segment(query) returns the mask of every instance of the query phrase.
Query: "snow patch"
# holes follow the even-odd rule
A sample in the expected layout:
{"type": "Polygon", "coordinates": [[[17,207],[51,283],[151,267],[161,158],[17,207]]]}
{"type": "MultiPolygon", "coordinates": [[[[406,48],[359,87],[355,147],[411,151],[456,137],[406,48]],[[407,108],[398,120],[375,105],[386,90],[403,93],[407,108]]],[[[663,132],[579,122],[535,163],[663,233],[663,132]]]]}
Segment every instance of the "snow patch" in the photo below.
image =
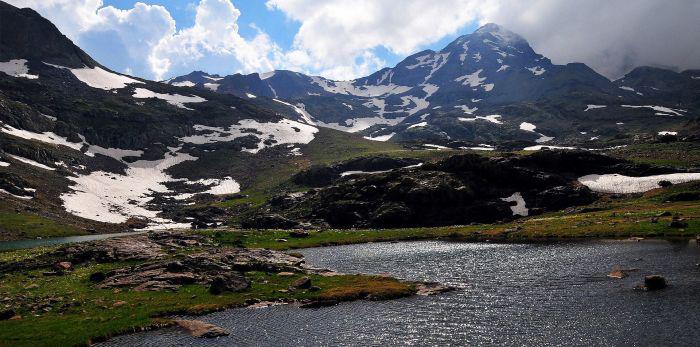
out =
{"type": "Polygon", "coordinates": [[[67,178],[75,183],[70,187],[74,192],[61,194],[61,198],[66,211],[80,217],[108,223],[122,223],[131,217],[140,217],[147,218],[158,224],[166,224],[171,221],[156,217],[159,212],[146,209],[146,205],[151,201],[153,193],[169,193],[168,189],[163,183],[177,181],[166,173],[166,169],[183,162],[198,159],[187,154],[176,152],[180,149],[170,149],[174,152],[167,153],[164,159],[153,161],[140,160],[130,164],[125,175],[101,171],[92,172],[91,174],[67,178]]]}
{"type": "Polygon", "coordinates": [[[274,76],[276,72],[277,71],[268,71],[270,72],[260,73],[259,76],[261,80],[265,80],[270,78],[274,76]]]}
{"type": "Polygon", "coordinates": [[[535,146],[530,146],[523,149],[525,151],[538,151],[544,149],[554,149],[571,150],[575,150],[578,148],[574,147],[561,146],[545,145],[537,145],[535,146]]]}
{"type": "Polygon", "coordinates": [[[618,88],[624,90],[632,92],[634,92],[639,95],[642,96],[643,96],[643,94],[639,92],[637,92],[634,88],[625,86],[622,86],[618,88]]]}
{"type": "Polygon", "coordinates": [[[502,115],[490,115],[486,116],[476,116],[473,118],[467,118],[459,117],[458,120],[460,121],[469,122],[473,122],[479,120],[483,120],[496,124],[502,124],[504,123],[500,120],[501,116],[502,115]]]}
{"type": "Polygon", "coordinates": [[[454,108],[458,108],[462,110],[465,114],[470,115],[471,115],[476,111],[479,109],[477,107],[471,108],[465,105],[457,105],[459,106],[454,106],[454,108]]]}
{"type": "Polygon", "coordinates": [[[297,104],[297,106],[291,104],[281,100],[277,99],[272,99],[277,102],[293,108],[295,112],[297,112],[306,123],[310,125],[316,125],[313,120],[313,118],[305,109],[305,105],[302,103],[297,104]]]}
{"type": "Polygon", "coordinates": [[[520,192],[517,192],[510,196],[505,198],[501,198],[502,201],[507,202],[514,202],[517,204],[510,207],[513,215],[524,216],[522,217],[528,216],[530,210],[526,207],[526,203],[523,198],[520,192]]]}
{"type": "Polygon", "coordinates": [[[424,144],[422,146],[430,148],[428,149],[439,150],[446,150],[451,149],[448,147],[439,145],[431,144],[424,144]]]}
{"type": "Polygon", "coordinates": [[[679,133],[672,131],[662,131],[657,133],[659,134],[657,135],[662,136],[675,136],[679,133]]]}
{"type": "Polygon", "coordinates": [[[214,83],[206,83],[205,82],[204,87],[212,91],[217,91],[220,86],[220,84],[214,83]]]}
{"type": "Polygon", "coordinates": [[[677,173],[675,174],[670,174],[639,177],[631,177],[617,174],[595,175],[589,175],[578,178],[578,181],[592,190],[596,192],[606,193],[621,194],[641,193],[661,187],[657,184],[661,181],[668,181],[674,184],[677,184],[700,180],[700,173],[677,173]]]}
{"type": "Polygon", "coordinates": [[[195,125],[194,129],[199,132],[204,132],[206,133],[180,138],[179,140],[186,143],[199,144],[203,144],[221,142],[229,142],[241,137],[252,136],[258,138],[258,143],[256,148],[242,150],[251,153],[257,153],[261,150],[267,147],[271,147],[283,144],[307,144],[313,140],[315,136],[314,134],[318,132],[318,128],[302,123],[287,119],[283,119],[277,122],[261,123],[255,120],[248,119],[244,119],[226,129],[218,127],[213,127],[202,125],[195,125]],[[266,140],[270,140],[270,144],[265,144],[266,140]],[[255,133],[259,132],[263,134],[255,133]]]}
{"type": "Polygon", "coordinates": [[[547,70],[539,66],[534,66],[536,67],[527,68],[527,70],[531,71],[535,76],[539,76],[545,73],[546,71],[547,70]]]}
{"type": "Polygon", "coordinates": [[[597,109],[599,109],[606,108],[608,106],[604,105],[597,105],[589,104],[585,110],[583,111],[586,112],[590,110],[597,109]]]}
{"type": "Polygon", "coordinates": [[[46,64],[61,69],[68,69],[77,79],[91,87],[106,90],[114,90],[123,88],[130,84],[145,84],[143,82],[105,70],[100,67],[88,68],[88,67],[73,69],[56,65],[46,64]]]}
{"type": "Polygon", "coordinates": [[[519,127],[520,129],[521,130],[531,132],[535,132],[536,127],[534,124],[526,122],[522,122],[519,127]]]}
{"type": "Polygon", "coordinates": [[[385,135],[375,136],[377,137],[367,136],[363,138],[365,139],[374,141],[385,142],[391,139],[396,133],[392,132],[392,133],[385,135]]]}
{"type": "Polygon", "coordinates": [[[622,107],[627,108],[631,108],[635,109],[642,108],[648,108],[657,112],[656,115],[679,116],[685,116],[681,112],[685,113],[688,110],[676,109],[668,108],[668,107],[649,105],[622,105],[622,107]]]}
{"type": "Polygon", "coordinates": [[[400,117],[392,119],[388,119],[381,116],[377,116],[373,117],[346,119],[343,124],[337,123],[328,123],[317,121],[317,126],[325,127],[337,130],[353,133],[367,129],[375,125],[386,125],[393,126],[398,124],[403,121],[406,117],[400,117]]]}
{"type": "Polygon", "coordinates": [[[132,96],[135,98],[143,99],[148,98],[155,98],[159,99],[164,100],[168,103],[179,108],[192,110],[183,104],[190,103],[200,103],[208,100],[198,96],[186,96],[178,94],[166,94],[158,93],[142,88],[136,88],[134,93],[132,96]]]}
{"type": "Polygon", "coordinates": [[[387,85],[380,85],[376,86],[368,85],[359,86],[359,87],[354,86],[354,81],[332,81],[316,76],[311,76],[312,82],[323,88],[327,92],[335,94],[341,94],[366,97],[375,97],[387,95],[400,94],[409,91],[413,87],[403,86],[399,86],[392,83],[387,85]]]}
{"type": "Polygon", "coordinates": [[[223,195],[239,193],[240,191],[240,184],[231,177],[226,177],[223,179],[202,179],[195,181],[190,181],[186,183],[191,185],[198,184],[208,186],[208,190],[200,193],[205,193],[215,195],[223,195]]]}
{"type": "Polygon", "coordinates": [[[538,143],[545,143],[550,141],[554,139],[554,137],[547,136],[542,134],[538,134],[540,135],[540,138],[536,139],[535,142],[538,143]]]}
{"type": "Polygon", "coordinates": [[[8,125],[2,124],[0,121],[0,131],[7,134],[29,140],[35,140],[40,142],[52,144],[65,146],[76,150],[80,150],[84,143],[76,143],[70,142],[64,137],[58,135],[52,132],[35,133],[26,130],[18,129],[8,125]]]}
{"type": "Polygon", "coordinates": [[[21,196],[13,194],[4,189],[0,189],[0,193],[8,195],[13,197],[16,198],[24,200],[30,200],[34,198],[31,196],[21,196]]]}
{"type": "Polygon", "coordinates": [[[421,123],[417,123],[410,126],[407,128],[409,129],[421,127],[423,127],[427,126],[428,123],[426,122],[419,122],[421,123]]]}
{"type": "Polygon", "coordinates": [[[180,82],[175,82],[171,83],[171,85],[179,87],[193,87],[197,85],[194,82],[190,81],[182,81],[180,82]]]}
{"type": "Polygon", "coordinates": [[[15,155],[9,154],[7,154],[7,156],[16,160],[42,169],[51,171],[55,171],[56,169],[40,163],[30,159],[15,155]]]}
{"type": "Polygon", "coordinates": [[[29,74],[29,70],[26,64],[28,60],[24,59],[14,59],[6,62],[0,62],[0,71],[10,76],[18,78],[34,79],[38,79],[40,76],[29,74]]]}
{"type": "Polygon", "coordinates": [[[457,78],[453,81],[459,82],[463,82],[461,83],[466,86],[475,87],[479,86],[482,82],[486,80],[486,77],[481,77],[479,76],[483,69],[480,69],[475,72],[471,74],[465,75],[457,78]]]}

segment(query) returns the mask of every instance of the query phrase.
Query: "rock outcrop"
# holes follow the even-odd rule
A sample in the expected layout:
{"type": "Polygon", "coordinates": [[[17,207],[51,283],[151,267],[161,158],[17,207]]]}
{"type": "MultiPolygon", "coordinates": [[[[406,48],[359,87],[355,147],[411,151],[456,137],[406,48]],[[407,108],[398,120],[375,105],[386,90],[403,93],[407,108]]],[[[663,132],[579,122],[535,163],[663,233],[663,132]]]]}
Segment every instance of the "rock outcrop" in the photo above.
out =
{"type": "Polygon", "coordinates": [[[229,332],[222,328],[212,324],[197,320],[184,320],[180,319],[173,322],[178,326],[191,334],[192,336],[200,338],[212,338],[224,336],[228,336],[229,332]]]}

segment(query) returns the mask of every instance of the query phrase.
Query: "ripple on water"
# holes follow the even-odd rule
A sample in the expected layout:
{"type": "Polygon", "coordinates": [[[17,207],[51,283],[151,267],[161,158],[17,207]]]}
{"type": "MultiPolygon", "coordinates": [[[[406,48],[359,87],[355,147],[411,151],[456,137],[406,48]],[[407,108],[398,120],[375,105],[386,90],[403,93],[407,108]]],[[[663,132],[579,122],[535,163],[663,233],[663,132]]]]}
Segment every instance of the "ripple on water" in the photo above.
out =
{"type": "Polygon", "coordinates": [[[424,242],[378,243],[302,250],[309,264],[345,272],[386,273],[405,279],[437,281],[460,287],[458,291],[431,297],[415,297],[383,302],[356,302],[318,309],[300,309],[289,305],[262,309],[237,309],[214,313],[200,318],[223,327],[231,332],[231,336],[212,340],[196,340],[174,329],[169,329],[118,337],[103,344],[144,346],[187,345],[291,346],[296,345],[450,345],[481,344],[520,345],[524,344],[559,345],[696,344],[700,337],[696,321],[700,315],[700,270],[695,264],[700,262],[700,247],[688,243],[603,241],[579,243],[544,244],[509,244],[424,242]],[[630,290],[645,274],[660,273],[667,277],[672,287],[661,292],[645,293],[630,290]],[[615,266],[641,269],[623,280],[611,280],[604,276],[615,266]]]}

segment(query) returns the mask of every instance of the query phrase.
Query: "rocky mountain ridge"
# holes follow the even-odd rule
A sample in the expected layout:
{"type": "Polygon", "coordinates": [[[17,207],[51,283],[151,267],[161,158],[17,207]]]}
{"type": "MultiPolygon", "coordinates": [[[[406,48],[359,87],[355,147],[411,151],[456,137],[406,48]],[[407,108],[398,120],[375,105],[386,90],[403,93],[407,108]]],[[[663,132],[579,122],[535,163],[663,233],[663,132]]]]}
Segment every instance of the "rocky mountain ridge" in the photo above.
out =
{"type": "Polygon", "coordinates": [[[612,143],[627,143],[643,138],[652,139],[661,132],[683,132],[684,125],[699,115],[700,75],[691,70],[680,73],[661,69],[642,67],[635,69],[618,81],[610,81],[582,63],[557,65],[533,50],[524,38],[496,24],[487,24],[471,34],[460,37],[440,51],[428,50],[411,55],[395,66],[352,81],[336,81],[289,71],[275,71],[262,74],[212,76],[198,72],[168,80],[172,84],[205,88],[254,100],[264,98],[279,100],[303,109],[317,125],[361,134],[377,140],[442,144],[455,140],[492,144],[514,141],[532,145],[572,145],[599,147],[612,143]],[[217,79],[215,85],[203,79],[217,79]]]}

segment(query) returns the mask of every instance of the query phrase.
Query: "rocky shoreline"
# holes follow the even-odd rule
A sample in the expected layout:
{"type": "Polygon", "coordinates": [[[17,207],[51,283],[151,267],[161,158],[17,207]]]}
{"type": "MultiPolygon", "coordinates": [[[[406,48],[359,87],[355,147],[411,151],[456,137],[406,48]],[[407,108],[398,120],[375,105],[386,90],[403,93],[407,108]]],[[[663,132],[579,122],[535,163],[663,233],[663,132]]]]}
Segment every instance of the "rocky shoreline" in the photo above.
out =
{"type": "MultiPolygon", "coordinates": [[[[306,264],[302,255],[271,250],[221,246],[205,235],[182,232],[159,231],[142,234],[62,246],[34,257],[14,262],[0,262],[0,276],[6,279],[21,278],[19,293],[13,294],[0,290],[3,308],[0,313],[2,320],[21,322],[28,319],[54,317],[58,319],[69,314],[83,315],[89,305],[99,312],[123,310],[125,314],[139,309],[149,302],[134,303],[128,296],[159,298],[170,295],[199,300],[199,304],[155,310],[148,320],[157,319],[147,324],[110,332],[108,336],[175,324],[196,332],[197,336],[209,337],[224,333],[216,328],[170,320],[173,314],[197,315],[237,307],[260,307],[264,305],[293,304],[306,308],[334,305],[344,301],[363,300],[383,300],[415,295],[433,295],[454,289],[435,283],[409,282],[381,276],[341,274],[330,270],[314,268],[306,264]],[[77,287],[62,293],[50,283],[77,275],[84,284],[86,293],[79,293],[77,287]],[[97,293],[94,300],[85,299],[91,293],[97,293]],[[185,294],[195,289],[199,294],[185,294]],[[34,294],[46,291],[51,294],[34,294]]],[[[92,340],[105,337],[91,336],[92,340]]]]}

